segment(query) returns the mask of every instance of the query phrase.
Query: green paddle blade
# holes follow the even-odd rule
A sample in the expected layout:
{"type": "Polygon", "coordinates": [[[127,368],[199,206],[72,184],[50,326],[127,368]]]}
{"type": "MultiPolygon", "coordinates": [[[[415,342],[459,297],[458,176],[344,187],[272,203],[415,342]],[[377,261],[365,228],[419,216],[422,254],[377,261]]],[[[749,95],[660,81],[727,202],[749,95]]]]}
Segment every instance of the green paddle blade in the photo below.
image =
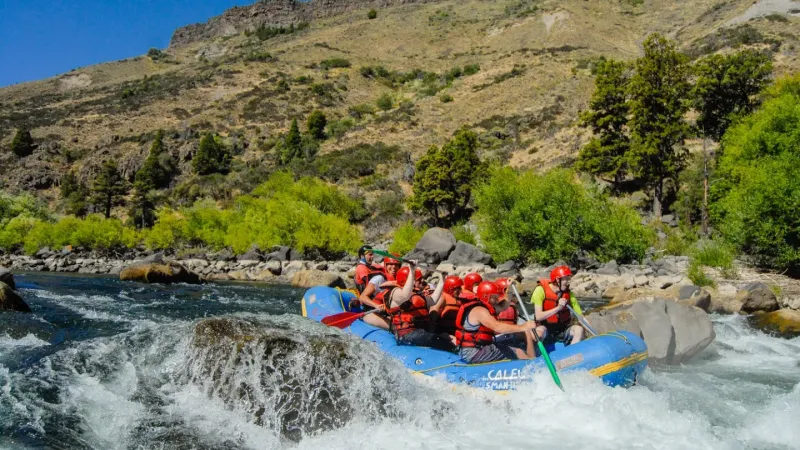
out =
{"type": "Polygon", "coordinates": [[[556,385],[563,391],[564,391],[562,384],[558,375],[556,369],[545,348],[541,341],[537,340],[537,344],[541,354],[543,357],[550,373],[556,385]]]}

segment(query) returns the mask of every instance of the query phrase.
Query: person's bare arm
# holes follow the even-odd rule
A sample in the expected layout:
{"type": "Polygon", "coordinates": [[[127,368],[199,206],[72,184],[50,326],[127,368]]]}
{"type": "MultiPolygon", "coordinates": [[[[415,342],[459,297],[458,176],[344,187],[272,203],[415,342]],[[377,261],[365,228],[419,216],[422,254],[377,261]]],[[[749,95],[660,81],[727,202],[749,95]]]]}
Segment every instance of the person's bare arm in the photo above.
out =
{"type": "Polygon", "coordinates": [[[363,304],[373,308],[381,308],[382,306],[371,299],[371,297],[374,293],[376,289],[375,285],[371,283],[368,283],[364,290],[359,297],[359,301],[363,304]]]}
{"type": "Polygon", "coordinates": [[[524,332],[535,328],[537,324],[533,321],[529,321],[523,324],[517,325],[499,321],[492,316],[486,308],[480,307],[476,307],[470,312],[469,317],[471,323],[477,322],[499,334],[524,332]]]}
{"type": "Polygon", "coordinates": [[[547,311],[543,311],[542,305],[536,304],[534,308],[535,321],[542,322],[553,316],[558,314],[565,306],[568,300],[561,298],[557,307],[547,311]]]}
{"type": "Polygon", "coordinates": [[[414,262],[410,262],[410,272],[405,284],[401,290],[393,290],[391,296],[391,307],[397,307],[408,301],[412,297],[415,280],[415,276],[416,266],[414,262]]]}

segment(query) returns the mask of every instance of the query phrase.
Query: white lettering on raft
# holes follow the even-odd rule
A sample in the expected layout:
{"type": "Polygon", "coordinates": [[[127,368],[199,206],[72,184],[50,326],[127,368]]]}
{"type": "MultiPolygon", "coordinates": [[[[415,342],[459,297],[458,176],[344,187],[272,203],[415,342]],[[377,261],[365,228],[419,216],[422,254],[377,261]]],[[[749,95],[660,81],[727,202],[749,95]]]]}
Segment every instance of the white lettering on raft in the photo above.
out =
{"type": "Polygon", "coordinates": [[[557,370],[561,370],[565,368],[570,367],[579,363],[583,362],[584,358],[583,359],[583,354],[579,353],[572,356],[563,359],[556,362],[555,365],[557,370]]]}
{"type": "Polygon", "coordinates": [[[506,380],[516,380],[520,378],[521,373],[519,369],[515,368],[509,371],[504,369],[498,370],[494,369],[489,371],[487,375],[488,379],[493,381],[506,380]]]}

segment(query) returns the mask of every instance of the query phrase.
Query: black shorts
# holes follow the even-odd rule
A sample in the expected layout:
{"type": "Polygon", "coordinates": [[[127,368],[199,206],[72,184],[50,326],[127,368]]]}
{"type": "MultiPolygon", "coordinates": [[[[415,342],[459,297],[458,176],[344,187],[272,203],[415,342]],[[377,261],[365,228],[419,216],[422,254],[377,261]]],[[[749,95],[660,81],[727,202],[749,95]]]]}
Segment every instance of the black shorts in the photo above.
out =
{"type": "Polygon", "coordinates": [[[559,323],[557,324],[544,324],[547,330],[547,334],[544,340],[544,344],[547,345],[553,344],[557,342],[561,342],[568,345],[571,340],[571,335],[568,330],[572,325],[571,323],[563,324],[559,323]]]}
{"type": "Polygon", "coordinates": [[[472,347],[465,347],[460,350],[460,357],[468,363],[473,364],[497,361],[506,360],[515,360],[519,358],[511,346],[502,344],[491,344],[480,348],[472,347]]]}
{"type": "Polygon", "coordinates": [[[449,339],[440,335],[420,329],[416,329],[397,336],[396,337],[398,345],[407,345],[414,346],[427,347],[450,352],[455,352],[455,347],[449,339]]]}

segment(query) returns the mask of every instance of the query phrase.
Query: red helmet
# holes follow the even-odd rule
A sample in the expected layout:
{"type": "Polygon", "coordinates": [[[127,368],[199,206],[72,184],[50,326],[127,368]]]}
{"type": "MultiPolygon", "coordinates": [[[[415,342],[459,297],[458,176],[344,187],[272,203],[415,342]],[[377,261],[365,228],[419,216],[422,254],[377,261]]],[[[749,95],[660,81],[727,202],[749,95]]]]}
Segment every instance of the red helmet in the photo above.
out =
{"type": "MultiPolygon", "coordinates": [[[[389,257],[384,257],[383,262],[384,266],[389,265],[397,265],[399,266],[401,264],[399,260],[389,257]]],[[[392,255],[398,257],[400,256],[398,255],[393,253],[392,255]]]]}
{"type": "Polygon", "coordinates": [[[490,281],[482,281],[478,286],[477,292],[476,294],[479,300],[485,303],[489,303],[491,295],[503,296],[503,292],[501,288],[496,284],[490,281]]]}
{"type": "Polygon", "coordinates": [[[551,271],[550,276],[550,281],[555,282],[559,279],[563,277],[571,276],[573,275],[569,267],[565,266],[558,266],[551,271]]]}
{"type": "MultiPolygon", "coordinates": [[[[396,275],[396,279],[397,283],[401,286],[405,285],[408,278],[411,269],[407,266],[399,269],[396,275]]],[[[415,280],[419,280],[422,279],[422,272],[418,269],[416,269],[415,274],[415,280]]]]}
{"type": "Polygon", "coordinates": [[[495,280],[495,284],[505,293],[509,288],[511,286],[512,282],[510,278],[501,278],[497,280],[495,280]]]}
{"type": "Polygon", "coordinates": [[[468,291],[472,292],[475,285],[482,282],[482,276],[476,273],[470,273],[465,276],[464,281],[464,289],[468,290],[468,291]]]}
{"type": "Polygon", "coordinates": [[[464,286],[464,282],[459,277],[454,275],[450,275],[445,278],[444,283],[444,287],[443,291],[448,294],[452,295],[455,288],[464,286]]]}

